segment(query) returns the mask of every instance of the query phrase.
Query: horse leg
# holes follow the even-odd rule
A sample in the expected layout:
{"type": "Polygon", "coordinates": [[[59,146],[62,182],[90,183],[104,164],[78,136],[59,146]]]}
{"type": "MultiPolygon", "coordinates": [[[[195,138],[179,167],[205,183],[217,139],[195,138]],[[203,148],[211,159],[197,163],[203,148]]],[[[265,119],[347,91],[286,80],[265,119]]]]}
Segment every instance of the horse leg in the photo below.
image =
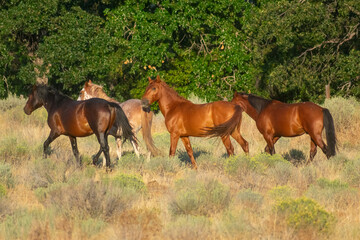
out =
{"type": "Polygon", "coordinates": [[[48,137],[44,143],[43,146],[43,150],[44,158],[47,158],[48,155],[50,155],[50,151],[49,147],[50,143],[54,141],[56,138],[60,136],[60,135],[52,131],[51,131],[48,137]]]}
{"type": "Polygon", "coordinates": [[[77,141],[75,137],[69,136],[69,137],[71,144],[73,153],[76,159],[77,163],[80,167],[81,164],[81,161],[77,145],[77,141]]]}
{"type": "Polygon", "coordinates": [[[197,169],[197,165],[193,155],[193,151],[190,143],[189,137],[181,137],[182,142],[185,147],[189,157],[190,157],[191,162],[194,169],[197,169]]]}
{"type": "Polygon", "coordinates": [[[116,148],[116,150],[118,158],[120,161],[122,154],[122,141],[120,137],[115,137],[116,141],[117,150],[116,148]]]}
{"type": "Polygon", "coordinates": [[[140,158],[139,150],[139,146],[137,145],[136,144],[134,141],[131,141],[131,143],[134,149],[134,151],[137,157],[140,158]]]}
{"type": "Polygon", "coordinates": [[[265,148],[265,152],[272,154],[271,155],[275,154],[275,150],[274,146],[276,142],[281,138],[279,137],[274,137],[272,141],[273,141],[273,153],[270,153],[270,148],[269,150],[268,144],[265,148]]]}
{"type": "Polygon", "coordinates": [[[179,135],[175,134],[170,134],[170,147],[169,156],[171,157],[175,155],[177,144],[179,139],[179,135]]]}
{"type": "Polygon", "coordinates": [[[310,136],[312,141],[313,141],[315,145],[319,146],[323,152],[327,157],[329,160],[329,157],[327,155],[327,146],[324,142],[321,136],[321,133],[309,133],[310,136]]]}
{"type": "Polygon", "coordinates": [[[274,142],[278,141],[277,140],[277,139],[272,137],[273,136],[267,135],[263,135],[266,142],[267,142],[267,146],[265,148],[265,152],[269,153],[271,155],[275,154],[274,142]],[[274,141],[275,139],[276,139],[276,141],[274,141]]]}
{"type": "Polygon", "coordinates": [[[97,159],[101,152],[102,151],[104,153],[106,162],[103,161],[103,166],[110,167],[110,161],[109,148],[107,138],[107,134],[106,134],[102,132],[97,134],[96,134],[101,147],[101,149],[98,153],[97,155],[97,159]]]}
{"type": "Polygon", "coordinates": [[[317,152],[317,146],[315,142],[311,139],[309,140],[311,140],[310,143],[311,143],[310,150],[310,156],[306,163],[307,164],[308,164],[313,161],[313,159],[315,156],[317,152]]]}
{"type": "Polygon", "coordinates": [[[235,130],[231,135],[240,145],[245,153],[247,154],[249,153],[249,149],[248,142],[241,136],[240,131],[235,130]]]}
{"type": "Polygon", "coordinates": [[[221,137],[221,139],[226,149],[229,156],[234,155],[234,148],[232,144],[229,136],[223,136],[225,137],[221,137]]]}

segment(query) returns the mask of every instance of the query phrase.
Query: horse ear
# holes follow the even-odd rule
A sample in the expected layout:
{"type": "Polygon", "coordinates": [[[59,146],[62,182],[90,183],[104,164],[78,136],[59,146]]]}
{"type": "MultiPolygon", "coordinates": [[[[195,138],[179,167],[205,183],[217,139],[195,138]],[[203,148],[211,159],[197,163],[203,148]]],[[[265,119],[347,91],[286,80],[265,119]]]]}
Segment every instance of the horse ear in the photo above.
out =
{"type": "Polygon", "coordinates": [[[159,75],[157,75],[156,80],[156,82],[160,82],[161,80],[159,75]]]}
{"type": "Polygon", "coordinates": [[[152,81],[152,80],[149,76],[148,79],[149,83],[153,82],[152,81]]]}
{"type": "Polygon", "coordinates": [[[90,80],[87,82],[90,84],[93,82],[90,80]]]}
{"type": "Polygon", "coordinates": [[[234,94],[235,97],[238,93],[235,89],[234,94]]]}

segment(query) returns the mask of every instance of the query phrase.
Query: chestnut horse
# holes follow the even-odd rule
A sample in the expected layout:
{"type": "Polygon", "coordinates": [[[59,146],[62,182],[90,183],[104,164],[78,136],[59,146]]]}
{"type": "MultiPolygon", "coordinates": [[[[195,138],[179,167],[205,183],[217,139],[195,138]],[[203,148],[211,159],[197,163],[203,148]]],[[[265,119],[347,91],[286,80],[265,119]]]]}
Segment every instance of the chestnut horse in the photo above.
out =
{"type": "Polygon", "coordinates": [[[52,88],[43,84],[33,86],[32,91],[24,108],[24,112],[29,115],[35,110],[44,106],[48,113],[48,117],[47,121],[50,128],[50,133],[43,146],[45,158],[49,153],[49,146],[51,142],[61,135],[65,135],[69,137],[71,143],[72,149],[78,164],[81,164],[76,137],[84,137],[95,134],[100,144],[100,149],[93,159],[94,165],[103,151],[106,161],[106,167],[110,167],[110,157],[107,137],[110,129],[115,126],[119,133],[131,141],[137,142],[130,125],[122,109],[118,105],[99,98],[94,98],[89,100],[81,101],[73,100],[52,88]]]}
{"type": "Polygon", "coordinates": [[[237,105],[224,101],[220,101],[204,104],[195,104],[184,98],[178,95],[176,91],[171,88],[157,76],[155,80],[149,79],[149,83],[142,98],[142,103],[144,111],[149,111],[151,103],[158,101],[160,109],[165,119],[165,124],[170,134],[170,148],[169,155],[174,156],[179,138],[181,139],[190,158],[193,167],[197,170],[197,165],[193,155],[193,151],[190,143],[189,136],[202,137],[209,136],[212,134],[207,132],[207,129],[223,123],[227,127],[220,129],[222,141],[229,155],[234,155],[234,148],[231,143],[230,139],[230,135],[238,142],[246,153],[248,153],[248,142],[240,135],[240,130],[242,114],[242,109],[237,105]]]}
{"type": "Polygon", "coordinates": [[[310,135],[311,144],[310,151],[310,157],[307,162],[312,161],[317,152],[317,146],[319,146],[327,157],[327,159],[336,154],[336,137],[333,119],[328,109],[319,106],[311,102],[306,102],[290,104],[285,103],[275,100],[269,100],[250,94],[235,92],[234,97],[231,102],[240,105],[249,116],[255,120],[257,128],[263,136],[267,144],[265,151],[271,154],[275,153],[274,145],[282,136],[287,137],[293,137],[302,135],[306,133],[310,135]],[[324,128],[325,128],[328,147],[322,139],[322,132],[324,128]]]}
{"type": "MultiPolygon", "coordinates": [[[[122,108],[130,123],[133,128],[134,134],[137,134],[141,128],[144,141],[147,149],[149,153],[149,155],[156,156],[160,154],[159,149],[155,147],[151,132],[151,128],[153,115],[153,111],[148,113],[142,110],[141,100],[137,99],[130,99],[124,102],[120,103],[114,99],[107,96],[104,91],[102,86],[95,84],[90,80],[84,84],[84,86],[79,95],[78,100],[84,100],[92,98],[101,98],[106,100],[118,104],[122,108]]],[[[120,159],[122,155],[122,144],[121,137],[118,137],[116,128],[112,128],[109,133],[111,135],[115,137],[116,141],[118,158],[120,159]]],[[[139,150],[138,146],[135,142],[131,142],[134,149],[136,155],[139,157],[139,150]]]]}

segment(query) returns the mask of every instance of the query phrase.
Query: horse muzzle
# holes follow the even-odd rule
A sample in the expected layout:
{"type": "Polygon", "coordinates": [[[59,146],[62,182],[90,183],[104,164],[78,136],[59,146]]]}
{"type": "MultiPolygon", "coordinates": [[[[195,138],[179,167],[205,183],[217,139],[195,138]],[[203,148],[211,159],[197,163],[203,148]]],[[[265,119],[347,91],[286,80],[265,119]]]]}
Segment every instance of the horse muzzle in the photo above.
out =
{"type": "Polygon", "coordinates": [[[24,109],[25,114],[30,115],[32,113],[31,109],[28,108],[30,107],[25,106],[24,109]]]}
{"type": "Polygon", "coordinates": [[[146,99],[142,99],[141,102],[141,104],[143,111],[148,112],[150,112],[150,105],[148,100],[146,99]]]}

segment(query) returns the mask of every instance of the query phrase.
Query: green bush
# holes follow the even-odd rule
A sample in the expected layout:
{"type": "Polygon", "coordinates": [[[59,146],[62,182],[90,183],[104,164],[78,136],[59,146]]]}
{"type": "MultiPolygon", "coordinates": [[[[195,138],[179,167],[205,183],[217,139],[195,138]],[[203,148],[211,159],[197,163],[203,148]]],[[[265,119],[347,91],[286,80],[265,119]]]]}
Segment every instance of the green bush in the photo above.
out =
{"type": "Polygon", "coordinates": [[[246,156],[231,156],[226,159],[224,166],[225,171],[227,174],[235,176],[240,174],[241,172],[254,171],[263,174],[268,168],[272,168],[278,164],[278,163],[282,163],[283,165],[287,165],[290,167],[292,164],[285,160],[281,155],[277,154],[272,155],[266,154],[259,154],[252,157],[246,156]]]}
{"type": "Polygon", "coordinates": [[[179,166],[179,162],[178,159],[174,158],[169,158],[168,156],[164,157],[163,156],[160,156],[156,157],[152,157],[149,161],[145,163],[145,168],[156,172],[175,172],[178,166],[179,166]]]}
{"type": "Polygon", "coordinates": [[[345,165],[342,171],[341,175],[341,179],[345,181],[351,185],[352,186],[356,187],[360,187],[360,158],[357,159],[352,161],[348,161],[345,165]]]}
{"type": "Polygon", "coordinates": [[[288,186],[279,186],[272,188],[268,193],[269,197],[275,201],[275,202],[279,202],[292,199],[292,197],[294,193],[293,189],[292,189],[288,186]]]}
{"type": "Polygon", "coordinates": [[[216,180],[211,180],[206,182],[202,182],[194,180],[187,179],[183,179],[176,182],[175,191],[175,195],[173,199],[170,203],[170,210],[173,214],[178,215],[184,214],[199,215],[208,215],[212,213],[221,211],[229,206],[230,200],[230,194],[229,187],[222,184],[216,180]]]}
{"type": "Polygon", "coordinates": [[[24,162],[29,158],[30,152],[30,146],[29,146],[24,142],[15,137],[6,137],[2,139],[1,138],[0,147],[0,157],[4,162],[12,164],[20,164],[24,162]]]}
{"type": "Polygon", "coordinates": [[[5,196],[7,191],[5,186],[4,185],[0,183],[0,198],[1,198],[5,196]]]}
{"type": "Polygon", "coordinates": [[[85,235],[86,239],[90,239],[93,236],[97,234],[103,230],[107,225],[107,223],[100,219],[99,219],[87,218],[89,219],[81,220],[79,224],[83,234],[85,235]]]}
{"type": "Polygon", "coordinates": [[[175,221],[170,222],[167,226],[165,230],[165,235],[170,239],[215,239],[215,237],[211,230],[211,220],[203,216],[191,216],[187,215],[185,216],[178,216],[175,221]]]}
{"type": "Polygon", "coordinates": [[[293,165],[289,164],[289,162],[278,161],[280,162],[276,162],[273,167],[267,169],[268,177],[273,178],[276,184],[283,185],[287,184],[290,179],[291,181],[292,175],[292,171],[293,165]]]}
{"type": "Polygon", "coordinates": [[[146,191],[146,186],[144,182],[143,182],[141,178],[135,175],[126,174],[120,173],[111,179],[112,186],[113,185],[122,188],[126,188],[133,189],[140,192],[145,193],[146,191]]]}
{"type": "Polygon", "coordinates": [[[256,239],[257,234],[255,228],[253,227],[248,219],[247,220],[245,216],[242,212],[234,211],[235,210],[230,211],[230,208],[229,210],[225,212],[221,219],[220,223],[216,226],[221,236],[225,236],[224,240],[225,239],[256,239]]]}
{"type": "Polygon", "coordinates": [[[324,210],[318,203],[313,200],[302,197],[304,198],[285,200],[279,202],[275,205],[275,209],[278,215],[284,217],[288,225],[296,230],[313,229],[320,232],[327,232],[331,229],[333,224],[335,220],[334,216],[324,210]]]}
{"type": "Polygon", "coordinates": [[[15,182],[11,171],[11,165],[7,163],[0,163],[0,183],[1,183],[5,184],[7,188],[11,188],[14,187],[15,182]]]}
{"type": "Polygon", "coordinates": [[[348,184],[344,183],[339,180],[330,180],[323,178],[319,178],[316,183],[311,185],[307,191],[305,195],[310,198],[312,198],[323,204],[332,206],[337,208],[341,208],[345,207],[349,205],[357,205],[359,200],[359,195],[356,189],[350,188],[348,184]]]}
{"type": "Polygon", "coordinates": [[[0,102],[0,111],[3,112],[8,110],[19,106],[24,107],[25,105],[26,100],[22,97],[20,97],[20,98],[12,94],[10,94],[7,99],[1,99],[0,102]]]}
{"type": "Polygon", "coordinates": [[[133,189],[127,188],[121,188],[99,182],[95,182],[92,180],[86,180],[76,184],[64,183],[55,185],[54,187],[50,187],[48,191],[38,192],[38,194],[42,199],[42,203],[47,207],[54,207],[58,213],[72,219],[85,219],[90,218],[106,220],[113,216],[121,213],[125,210],[129,209],[135,202],[139,198],[140,194],[133,189]]]}
{"type": "Polygon", "coordinates": [[[250,189],[246,189],[241,191],[237,194],[237,196],[236,200],[238,201],[247,208],[252,208],[250,209],[258,210],[261,206],[263,202],[264,197],[259,193],[255,192],[250,189]]]}

